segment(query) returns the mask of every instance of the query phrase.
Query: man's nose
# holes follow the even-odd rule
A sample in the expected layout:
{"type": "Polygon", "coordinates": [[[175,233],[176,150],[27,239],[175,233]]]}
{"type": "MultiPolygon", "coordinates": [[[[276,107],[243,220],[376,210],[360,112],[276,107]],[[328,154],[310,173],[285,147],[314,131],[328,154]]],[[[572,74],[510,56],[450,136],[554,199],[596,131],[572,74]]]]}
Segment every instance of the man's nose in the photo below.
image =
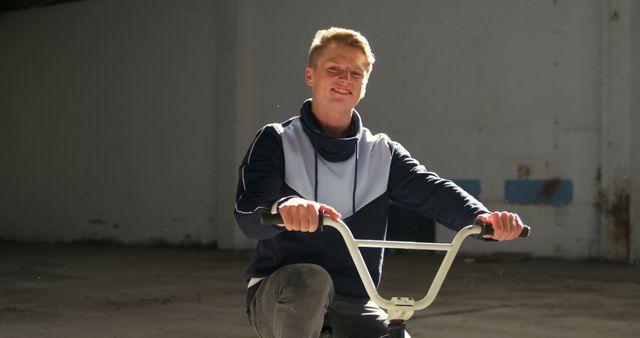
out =
{"type": "Polygon", "coordinates": [[[351,80],[351,73],[349,69],[345,69],[345,70],[341,72],[340,77],[342,79],[349,81],[351,80]]]}

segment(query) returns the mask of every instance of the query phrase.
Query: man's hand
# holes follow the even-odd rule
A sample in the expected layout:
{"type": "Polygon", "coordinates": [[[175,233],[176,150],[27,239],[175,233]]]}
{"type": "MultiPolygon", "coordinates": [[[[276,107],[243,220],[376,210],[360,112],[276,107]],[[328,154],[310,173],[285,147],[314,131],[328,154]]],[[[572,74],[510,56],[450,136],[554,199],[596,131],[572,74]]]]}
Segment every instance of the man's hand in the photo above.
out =
{"type": "Polygon", "coordinates": [[[477,219],[483,222],[491,225],[494,229],[494,235],[485,235],[484,238],[491,238],[500,241],[512,240],[518,238],[523,228],[523,224],[520,218],[516,213],[504,212],[494,212],[490,214],[484,214],[477,216],[477,219]]]}
{"type": "Polygon", "coordinates": [[[324,214],[332,218],[337,219],[341,217],[340,213],[331,207],[327,205],[320,203],[303,199],[301,198],[295,197],[288,200],[279,206],[279,212],[283,219],[285,228],[290,231],[315,232],[318,227],[319,215],[324,214]]]}

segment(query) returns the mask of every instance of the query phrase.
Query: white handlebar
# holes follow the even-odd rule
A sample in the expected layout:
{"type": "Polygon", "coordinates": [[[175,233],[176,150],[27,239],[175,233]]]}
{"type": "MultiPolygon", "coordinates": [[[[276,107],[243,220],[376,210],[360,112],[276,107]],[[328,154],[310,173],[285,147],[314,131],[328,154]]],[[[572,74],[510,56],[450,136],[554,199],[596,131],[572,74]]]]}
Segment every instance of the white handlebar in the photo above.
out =
{"type": "MultiPolygon", "coordinates": [[[[370,299],[380,307],[387,310],[390,320],[406,320],[410,318],[414,311],[421,310],[429,306],[434,300],[438,293],[460,247],[465,238],[472,235],[480,235],[485,229],[480,225],[469,225],[458,231],[451,243],[434,243],[399,241],[364,240],[354,238],[348,226],[340,220],[335,220],[327,216],[321,216],[320,225],[334,227],[342,236],[370,299]],[[417,301],[409,297],[394,297],[390,299],[383,298],[378,292],[367,268],[359,248],[361,247],[441,251],[447,252],[425,296],[417,301]]],[[[282,224],[282,218],[278,215],[266,214],[261,216],[261,224],[282,224]]]]}
{"type": "Polygon", "coordinates": [[[402,305],[403,308],[414,311],[421,310],[427,307],[433,302],[441,287],[445,278],[462,243],[465,238],[471,235],[480,234],[482,231],[482,227],[478,225],[470,225],[460,230],[454,238],[451,243],[434,243],[394,241],[363,240],[355,239],[347,225],[341,221],[324,216],[323,221],[323,226],[330,226],[339,231],[343,238],[369,297],[379,306],[384,309],[390,311],[398,306],[398,301],[393,299],[386,299],[380,296],[370,275],[363,258],[358,248],[363,247],[440,251],[446,251],[446,254],[439,268],[427,293],[422,299],[415,301],[412,305],[406,304],[402,305]]]}

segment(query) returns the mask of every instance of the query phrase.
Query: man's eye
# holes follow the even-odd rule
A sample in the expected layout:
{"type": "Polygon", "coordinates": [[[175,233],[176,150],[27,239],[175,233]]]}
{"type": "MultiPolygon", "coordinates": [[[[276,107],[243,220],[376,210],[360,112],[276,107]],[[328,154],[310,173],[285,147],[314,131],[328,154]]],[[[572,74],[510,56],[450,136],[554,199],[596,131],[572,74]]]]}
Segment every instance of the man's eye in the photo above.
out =
{"type": "Polygon", "coordinates": [[[360,79],[363,78],[363,74],[359,72],[353,72],[351,73],[352,77],[360,79]]]}
{"type": "Polygon", "coordinates": [[[330,72],[335,73],[339,71],[337,67],[329,67],[328,70],[330,72]]]}

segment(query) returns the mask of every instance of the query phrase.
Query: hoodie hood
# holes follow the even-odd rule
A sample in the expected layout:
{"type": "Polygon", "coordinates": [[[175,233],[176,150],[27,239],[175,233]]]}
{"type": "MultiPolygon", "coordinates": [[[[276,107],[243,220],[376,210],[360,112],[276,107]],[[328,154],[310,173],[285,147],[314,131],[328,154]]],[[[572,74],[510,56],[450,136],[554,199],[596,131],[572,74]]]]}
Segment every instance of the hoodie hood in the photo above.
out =
{"type": "Polygon", "coordinates": [[[315,146],[317,153],[326,160],[332,162],[341,162],[350,158],[356,151],[357,147],[357,143],[361,136],[363,130],[360,117],[356,110],[353,111],[349,135],[345,137],[336,137],[328,135],[324,132],[318,120],[313,113],[311,109],[313,100],[309,99],[301,106],[300,116],[305,132],[315,146]]]}

